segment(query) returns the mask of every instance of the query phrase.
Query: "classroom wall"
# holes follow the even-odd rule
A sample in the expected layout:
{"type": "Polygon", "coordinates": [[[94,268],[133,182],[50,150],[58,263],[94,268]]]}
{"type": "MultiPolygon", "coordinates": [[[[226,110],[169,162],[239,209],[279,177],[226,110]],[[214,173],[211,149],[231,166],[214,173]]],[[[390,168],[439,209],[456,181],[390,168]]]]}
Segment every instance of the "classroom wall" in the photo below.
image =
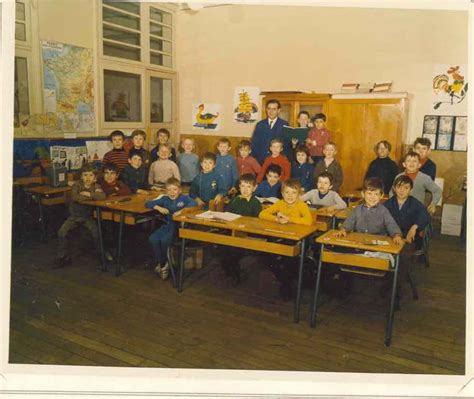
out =
{"type": "MultiPolygon", "coordinates": [[[[433,114],[431,92],[433,69],[436,64],[467,64],[467,11],[371,9],[229,5],[202,9],[197,12],[180,11],[177,20],[177,62],[180,79],[179,97],[180,133],[214,134],[230,136],[250,136],[255,126],[234,123],[232,119],[233,94],[235,86],[257,86],[264,90],[304,90],[322,93],[338,93],[343,82],[394,81],[392,91],[411,93],[406,142],[410,142],[421,133],[424,114],[433,114]],[[192,129],[191,118],[194,104],[201,102],[218,103],[223,105],[222,128],[218,133],[192,129]]],[[[445,107],[440,113],[450,115],[454,112],[445,107]]]]}

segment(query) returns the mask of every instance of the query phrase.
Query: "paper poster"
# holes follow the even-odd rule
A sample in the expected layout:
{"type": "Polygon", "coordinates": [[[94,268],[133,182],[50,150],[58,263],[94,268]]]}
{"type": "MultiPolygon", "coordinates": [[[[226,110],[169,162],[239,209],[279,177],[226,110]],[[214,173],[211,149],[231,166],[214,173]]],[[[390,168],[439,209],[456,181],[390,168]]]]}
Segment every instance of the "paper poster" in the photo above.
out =
{"type": "Polygon", "coordinates": [[[257,87],[236,87],[234,91],[234,99],[233,103],[234,117],[234,121],[241,123],[255,123],[259,118],[259,109],[258,105],[260,100],[260,89],[257,87]]]}
{"type": "Polygon", "coordinates": [[[220,121],[221,119],[220,114],[222,106],[220,104],[202,103],[197,103],[193,106],[192,119],[192,124],[194,129],[215,130],[215,131],[219,130],[220,126],[220,121]]]}
{"type": "Polygon", "coordinates": [[[86,141],[87,155],[88,155],[87,160],[88,162],[101,161],[106,153],[112,149],[112,143],[108,140],[103,140],[97,141],[86,141]]]}
{"type": "Polygon", "coordinates": [[[58,164],[66,167],[70,170],[76,170],[81,168],[87,161],[87,150],[86,146],[75,147],[65,146],[51,146],[50,151],[51,159],[52,163],[58,164]]]}
{"type": "Polygon", "coordinates": [[[432,86],[433,94],[433,109],[442,111],[444,113],[458,113],[467,114],[467,94],[468,90],[467,69],[467,65],[448,65],[436,65],[433,74],[432,86]]]}

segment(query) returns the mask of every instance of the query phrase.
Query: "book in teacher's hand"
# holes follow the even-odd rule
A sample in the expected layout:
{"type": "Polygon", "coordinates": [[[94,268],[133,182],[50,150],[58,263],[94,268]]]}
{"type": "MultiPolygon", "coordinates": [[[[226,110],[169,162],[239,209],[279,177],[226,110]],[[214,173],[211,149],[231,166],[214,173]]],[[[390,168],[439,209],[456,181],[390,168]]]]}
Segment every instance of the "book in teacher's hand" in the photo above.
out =
{"type": "Polygon", "coordinates": [[[282,139],[285,141],[290,141],[294,138],[298,139],[299,142],[304,142],[308,136],[308,133],[310,129],[307,127],[296,127],[284,126],[282,130],[282,139]]]}

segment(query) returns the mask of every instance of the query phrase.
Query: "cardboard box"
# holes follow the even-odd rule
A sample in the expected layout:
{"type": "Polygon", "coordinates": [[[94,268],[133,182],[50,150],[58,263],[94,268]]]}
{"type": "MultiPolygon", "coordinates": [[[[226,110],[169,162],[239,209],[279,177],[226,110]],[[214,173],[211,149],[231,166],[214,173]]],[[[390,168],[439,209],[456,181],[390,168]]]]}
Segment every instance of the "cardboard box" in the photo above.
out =
{"type": "Polygon", "coordinates": [[[441,234],[456,236],[460,236],[461,230],[461,225],[442,224],[441,230],[441,234]]]}
{"type": "Polygon", "coordinates": [[[442,218],[441,222],[442,226],[446,224],[453,225],[459,225],[461,224],[462,214],[462,206],[460,205],[448,204],[444,204],[443,207],[442,218]]]}

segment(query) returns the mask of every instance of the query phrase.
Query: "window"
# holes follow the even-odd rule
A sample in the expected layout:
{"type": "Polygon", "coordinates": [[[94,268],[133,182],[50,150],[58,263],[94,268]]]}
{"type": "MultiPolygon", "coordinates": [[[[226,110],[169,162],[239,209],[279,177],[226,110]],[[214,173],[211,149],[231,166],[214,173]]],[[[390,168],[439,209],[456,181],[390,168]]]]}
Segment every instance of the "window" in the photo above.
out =
{"type": "Polygon", "coordinates": [[[141,76],[134,74],[104,69],[104,113],[106,122],[141,122],[141,76]]]}
{"type": "Polygon", "coordinates": [[[14,68],[14,127],[20,127],[20,115],[30,115],[29,95],[28,72],[28,67],[27,58],[21,57],[15,57],[14,68]]]}
{"type": "Polygon", "coordinates": [[[15,29],[15,40],[22,42],[27,42],[27,29],[26,6],[24,2],[19,0],[16,0],[15,29]]]}
{"type": "Polygon", "coordinates": [[[150,63],[171,68],[172,66],[172,15],[154,7],[150,7],[150,63]]]}
{"type": "Polygon", "coordinates": [[[157,77],[150,77],[150,123],[168,123],[172,122],[172,79],[165,79],[157,77]]]}

